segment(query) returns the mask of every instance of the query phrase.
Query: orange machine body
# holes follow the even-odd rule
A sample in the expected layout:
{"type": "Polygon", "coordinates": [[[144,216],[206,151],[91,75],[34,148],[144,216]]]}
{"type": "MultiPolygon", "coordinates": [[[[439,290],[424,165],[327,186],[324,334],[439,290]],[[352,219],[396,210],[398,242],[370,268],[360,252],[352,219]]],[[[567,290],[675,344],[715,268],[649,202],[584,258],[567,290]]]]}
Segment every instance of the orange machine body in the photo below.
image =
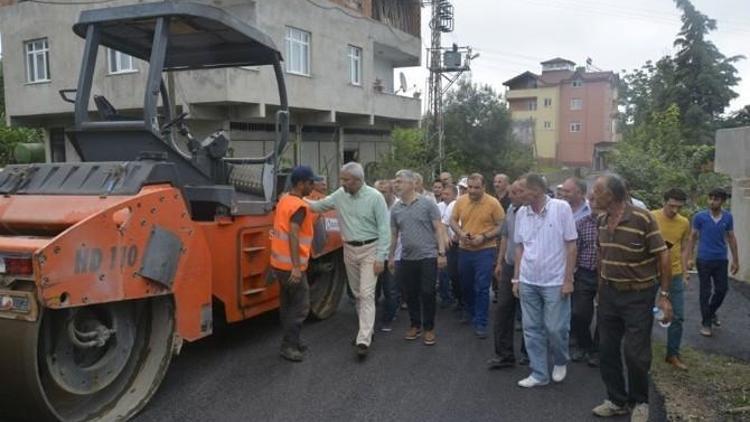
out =
{"type": "MultiPolygon", "coordinates": [[[[137,195],[128,196],[6,195],[0,202],[0,255],[30,256],[34,273],[29,276],[36,288],[35,296],[41,307],[58,309],[173,294],[176,307],[176,333],[189,342],[210,335],[212,328],[212,304],[214,298],[222,302],[227,322],[239,321],[278,308],[279,285],[269,280],[270,232],[274,215],[220,217],[212,221],[193,221],[181,191],[168,184],[144,186],[137,195]],[[168,232],[175,236],[181,246],[171,283],[159,282],[142,275],[142,268],[150,238],[156,229],[168,232]]],[[[327,231],[324,246],[313,253],[314,258],[341,248],[341,239],[336,231],[327,231]]],[[[335,225],[335,213],[318,216],[326,227],[335,225]]]]}

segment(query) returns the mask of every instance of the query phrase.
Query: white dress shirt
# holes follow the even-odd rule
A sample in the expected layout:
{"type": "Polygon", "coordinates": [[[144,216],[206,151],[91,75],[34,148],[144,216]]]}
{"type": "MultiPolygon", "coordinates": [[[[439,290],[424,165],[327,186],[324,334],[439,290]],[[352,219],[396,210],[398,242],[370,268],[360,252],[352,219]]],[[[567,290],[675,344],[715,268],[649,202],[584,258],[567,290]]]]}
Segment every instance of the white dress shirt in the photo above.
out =
{"type": "Polygon", "coordinates": [[[519,276],[520,282],[544,287],[561,286],[564,281],[567,262],[566,242],[577,240],[577,232],[573,215],[570,205],[566,201],[555,199],[548,199],[539,214],[535,213],[530,206],[523,206],[516,213],[515,231],[514,235],[516,243],[524,245],[519,276]]]}

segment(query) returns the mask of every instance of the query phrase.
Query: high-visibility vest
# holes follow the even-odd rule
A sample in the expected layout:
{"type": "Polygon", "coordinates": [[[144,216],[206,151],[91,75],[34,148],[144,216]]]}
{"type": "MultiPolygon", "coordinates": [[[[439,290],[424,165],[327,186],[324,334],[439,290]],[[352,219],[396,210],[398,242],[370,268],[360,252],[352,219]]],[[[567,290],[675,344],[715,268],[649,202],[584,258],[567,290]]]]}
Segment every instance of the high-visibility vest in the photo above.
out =
{"type": "Polygon", "coordinates": [[[290,249],[289,238],[292,217],[301,207],[306,210],[305,217],[298,232],[300,269],[304,271],[307,268],[311,253],[311,247],[314,233],[313,228],[314,215],[307,202],[301,198],[290,194],[286,194],[280,199],[277,205],[274,218],[274,226],[271,235],[271,266],[282,271],[291,271],[293,267],[290,249]]]}

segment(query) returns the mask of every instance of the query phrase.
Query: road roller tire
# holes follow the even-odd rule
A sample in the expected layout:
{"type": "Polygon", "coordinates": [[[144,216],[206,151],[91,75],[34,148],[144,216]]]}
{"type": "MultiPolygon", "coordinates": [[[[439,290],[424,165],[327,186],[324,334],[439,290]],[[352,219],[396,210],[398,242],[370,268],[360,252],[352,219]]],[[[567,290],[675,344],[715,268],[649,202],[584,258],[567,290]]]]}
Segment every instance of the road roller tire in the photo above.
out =
{"type": "Polygon", "coordinates": [[[328,318],[334,314],[338,306],[347,282],[346,272],[343,257],[343,251],[339,250],[313,260],[308,271],[308,281],[310,285],[310,316],[312,319],[323,320],[328,318]]]}
{"type": "Polygon", "coordinates": [[[172,356],[174,336],[174,304],[171,296],[122,302],[59,310],[45,309],[37,322],[0,319],[0,379],[4,384],[0,392],[0,420],[47,421],[117,421],[129,419],[143,408],[156,391],[166,372],[172,356]]]}

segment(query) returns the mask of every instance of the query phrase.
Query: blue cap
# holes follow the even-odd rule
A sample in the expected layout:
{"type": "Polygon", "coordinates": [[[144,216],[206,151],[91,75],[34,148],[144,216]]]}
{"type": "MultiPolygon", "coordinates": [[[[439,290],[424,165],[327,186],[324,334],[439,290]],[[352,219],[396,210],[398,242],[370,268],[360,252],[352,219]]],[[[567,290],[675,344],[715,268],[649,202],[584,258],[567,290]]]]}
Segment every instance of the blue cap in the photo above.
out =
{"type": "Polygon", "coordinates": [[[294,167],[291,173],[291,182],[293,186],[300,182],[315,181],[317,177],[313,171],[309,166],[298,166],[294,167]]]}

